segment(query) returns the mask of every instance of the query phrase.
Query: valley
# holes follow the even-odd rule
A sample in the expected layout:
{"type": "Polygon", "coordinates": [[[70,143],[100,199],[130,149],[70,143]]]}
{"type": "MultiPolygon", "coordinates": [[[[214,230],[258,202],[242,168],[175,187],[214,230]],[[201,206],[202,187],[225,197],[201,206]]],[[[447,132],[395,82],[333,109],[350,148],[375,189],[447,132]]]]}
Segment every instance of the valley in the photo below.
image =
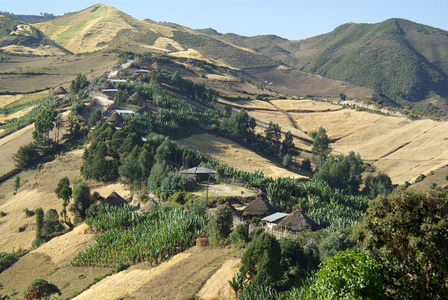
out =
{"type": "Polygon", "coordinates": [[[322,272],[332,263],[341,263],[356,280],[369,276],[383,280],[385,285],[375,287],[372,298],[383,296],[440,295],[447,289],[445,253],[446,237],[434,239],[447,226],[446,193],[448,186],[447,55],[442,54],[447,32],[401,19],[392,19],[376,24],[343,24],[330,33],[296,42],[270,35],[250,37],[221,33],[211,29],[197,30],[171,23],[138,20],[107,4],[99,4],[38,23],[26,24],[9,16],[0,16],[0,236],[0,297],[21,298],[34,279],[41,278],[56,285],[60,292],[58,299],[225,299],[317,299],[332,288],[319,286],[321,280],[331,280],[322,272]],[[386,257],[378,247],[392,247],[403,242],[408,253],[389,251],[386,257]],[[422,255],[422,270],[412,265],[422,255]],[[371,270],[368,275],[354,272],[360,268],[371,270]],[[282,224],[282,218],[302,217],[282,224]],[[425,283],[422,278],[429,278],[436,288],[425,283]],[[390,271],[400,265],[404,273],[390,271]],[[337,255],[348,255],[348,264],[337,255]],[[408,242],[408,234],[420,248],[408,242]]]}

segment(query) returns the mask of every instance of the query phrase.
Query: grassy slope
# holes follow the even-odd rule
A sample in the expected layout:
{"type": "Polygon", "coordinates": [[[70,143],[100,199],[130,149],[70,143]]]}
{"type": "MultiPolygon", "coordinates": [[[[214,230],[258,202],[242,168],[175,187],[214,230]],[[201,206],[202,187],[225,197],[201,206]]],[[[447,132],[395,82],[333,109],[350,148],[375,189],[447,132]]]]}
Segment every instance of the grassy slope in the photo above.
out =
{"type": "Polygon", "coordinates": [[[278,60],[281,60],[304,71],[317,73],[330,78],[348,82],[380,91],[392,97],[401,97],[410,101],[422,100],[433,92],[443,96],[448,96],[447,84],[448,56],[445,50],[448,43],[448,36],[445,31],[427,26],[400,19],[391,19],[377,24],[345,24],[338,27],[333,32],[301,41],[289,41],[273,36],[263,36],[246,38],[234,35],[222,35],[221,38],[252,49],[278,60]]]}

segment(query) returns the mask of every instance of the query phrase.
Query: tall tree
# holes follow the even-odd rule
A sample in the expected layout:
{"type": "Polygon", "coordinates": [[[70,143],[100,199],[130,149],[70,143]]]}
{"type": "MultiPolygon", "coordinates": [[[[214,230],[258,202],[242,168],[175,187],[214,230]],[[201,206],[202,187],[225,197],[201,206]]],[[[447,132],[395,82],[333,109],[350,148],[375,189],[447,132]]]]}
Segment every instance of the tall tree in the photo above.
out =
{"type": "Polygon", "coordinates": [[[242,257],[242,261],[240,269],[240,273],[252,282],[256,284],[271,285],[275,285],[282,276],[282,271],[280,262],[281,260],[281,250],[279,242],[277,241],[275,237],[269,234],[263,232],[255,237],[253,241],[249,243],[242,257]]]}
{"type": "Polygon", "coordinates": [[[432,191],[428,192],[419,192],[407,191],[398,191],[387,196],[382,195],[369,202],[368,215],[357,226],[354,231],[356,236],[362,247],[381,263],[388,293],[394,299],[444,299],[448,293],[448,287],[447,283],[448,273],[448,237],[447,233],[448,223],[448,193],[432,191]]]}
{"type": "Polygon", "coordinates": [[[322,127],[320,127],[316,133],[312,148],[312,159],[314,163],[315,163],[318,170],[322,168],[322,166],[326,160],[328,155],[331,151],[330,147],[329,146],[329,139],[326,133],[326,130],[322,127]]]}
{"type": "Polygon", "coordinates": [[[55,190],[55,192],[58,198],[63,200],[63,210],[61,211],[61,215],[64,219],[64,222],[67,222],[67,207],[69,203],[70,199],[72,195],[72,190],[70,187],[70,183],[68,177],[65,177],[61,178],[55,190]]]}
{"type": "Polygon", "coordinates": [[[56,119],[57,113],[53,108],[46,108],[39,113],[34,124],[35,128],[35,130],[33,133],[33,138],[37,141],[44,139],[49,139],[49,135],[50,131],[55,127],[54,123],[56,119]]]}
{"type": "Polygon", "coordinates": [[[83,90],[87,88],[89,86],[89,82],[85,74],[78,73],[75,78],[75,79],[71,81],[69,88],[70,92],[74,94],[78,94],[79,93],[83,90]]]}
{"type": "Polygon", "coordinates": [[[283,141],[282,140],[281,151],[281,155],[283,156],[287,154],[291,155],[291,156],[296,154],[297,152],[293,139],[293,137],[291,131],[288,131],[285,135],[285,137],[283,141]]]}

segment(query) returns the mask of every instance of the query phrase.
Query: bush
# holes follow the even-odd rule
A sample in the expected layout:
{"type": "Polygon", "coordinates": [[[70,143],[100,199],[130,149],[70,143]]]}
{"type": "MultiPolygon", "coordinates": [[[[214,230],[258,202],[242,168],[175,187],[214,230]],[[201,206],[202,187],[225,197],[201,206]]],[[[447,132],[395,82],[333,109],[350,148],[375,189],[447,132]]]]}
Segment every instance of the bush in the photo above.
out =
{"type": "Polygon", "coordinates": [[[219,206],[210,221],[210,235],[213,241],[217,242],[219,244],[226,243],[226,239],[227,239],[231,231],[231,227],[233,223],[233,219],[232,214],[230,210],[227,206],[219,206]]]}
{"type": "Polygon", "coordinates": [[[340,231],[337,231],[332,233],[325,239],[320,243],[318,247],[319,249],[319,253],[321,260],[325,260],[329,257],[334,255],[337,251],[345,250],[354,247],[355,243],[344,233],[340,231]]]}
{"type": "Polygon", "coordinates": [[[0,273],[2,272],[11,266],[16,260],[13,254],[5,252],[0,252],[0,273]]]}
{"type": "Polygon", "coordinates": [[[357,249],[348,250],[337,252],[335,256],[330,258],[324,262],[319,271],[316,275],[316,279],[314,283],[310,288],[308,292],[308,299],[380,299],[384,298],[384,288],[380,266],[378,263],[366,254],[357,249]]]}
{"type": "Polygon", "coordinates": [[[238,224],[235,228],[230,235],[230,239],[231,243],[237,247],[242,248],[244,248],[249,241],[249,232],[248,227],[243,224],[238,224]]]}
{"type": "Polygon", "coordinates": [[[24,299],[26,300],[37,299],[47,299],[52,295],[56,294],[61,295],[61,293],[58,287],[57,286],[42,279],[35,279],[31,284],[26,290],[24,295],[24,299]]]}

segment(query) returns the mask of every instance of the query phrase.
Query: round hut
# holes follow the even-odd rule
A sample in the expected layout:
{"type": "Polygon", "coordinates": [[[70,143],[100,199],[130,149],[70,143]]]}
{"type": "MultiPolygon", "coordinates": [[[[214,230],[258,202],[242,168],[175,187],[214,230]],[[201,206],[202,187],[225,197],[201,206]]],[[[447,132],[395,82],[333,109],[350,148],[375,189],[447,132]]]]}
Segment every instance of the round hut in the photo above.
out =
{"type": "Polygon", "coordinates": [[[153,208],[154,207],[159,204],[154,200],[155,199],[150,198],[149,199],[139,210],[140,212],[149,213],[153,208]]]}
{"type": "Polygon", "coordinates": [[[302,212],[298,210],[296,210],[281,220],[278,224],[278,226],[284,226],[288,228],[289,230],[297,232],[306,231],[314,231],[322,229],[322,227],[318,224],[312,220],[302,212]]]}
{"type": "Polygon", "coordinates": [[[275,213],[279,211],[279,209],[274,206],[260,197],[256,199],[249,203],[243,211],[242,216],[246,219],[250,219],[256,217],[262,218],[275,213]]]}
{"type": "Polygon", "coordinates": [[[122,206],[125,204],[127,204],[127,201],[114,191],[108,197],[103,200],[103,204],[111,206],[122,206]]]}

